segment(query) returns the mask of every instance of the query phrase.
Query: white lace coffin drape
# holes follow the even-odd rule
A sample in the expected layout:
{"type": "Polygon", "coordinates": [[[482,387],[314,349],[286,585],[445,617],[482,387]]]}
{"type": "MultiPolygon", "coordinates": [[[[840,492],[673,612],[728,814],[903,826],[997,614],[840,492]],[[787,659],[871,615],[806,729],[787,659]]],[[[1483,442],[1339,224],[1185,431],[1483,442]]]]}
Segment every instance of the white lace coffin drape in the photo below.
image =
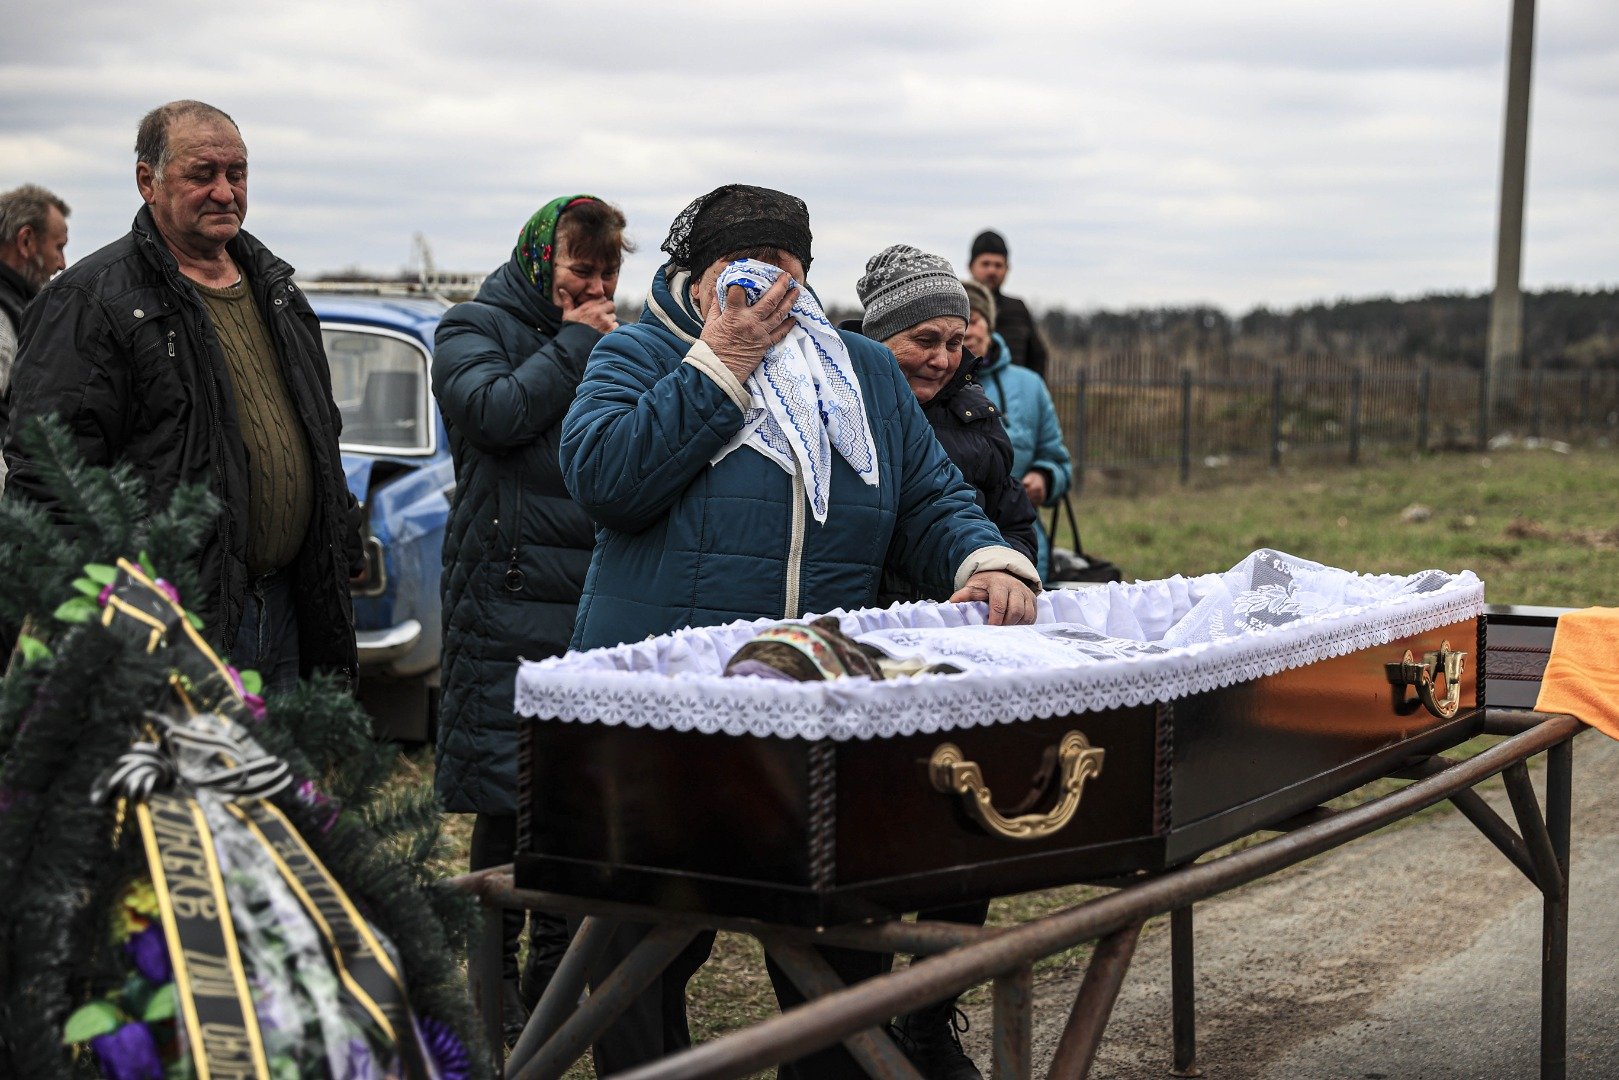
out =
{"type": "Polygon", "coordinates": [[[962,674],[930,674],[880,681],[853,678],[822,683],[800,683],[720,675],[731,655],[772,619],[690,629],[629,644],[522,664],[516,683],[516,711],[527,717],[728,734],[844,740],[933,732],[1165,701],[1272,674],[1476,617],[1483,612],[1483,584],[1473,573],[1430,570],[1408,576],[1356,574],[1263,548],[1224,574],[1045,592],[1038,599],[1038,621],[1027,627],[989,627],[982,604],[903,604],[887,609],[838,612],[844,632],[897,657],[919,656],[963,668],[962,674]]]}

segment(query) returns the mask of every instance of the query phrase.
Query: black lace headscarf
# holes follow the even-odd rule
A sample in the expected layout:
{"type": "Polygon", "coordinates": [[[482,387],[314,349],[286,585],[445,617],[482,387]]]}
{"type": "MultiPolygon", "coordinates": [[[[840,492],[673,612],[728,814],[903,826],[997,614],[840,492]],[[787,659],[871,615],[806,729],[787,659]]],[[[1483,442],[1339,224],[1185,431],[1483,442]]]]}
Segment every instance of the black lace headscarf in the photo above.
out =
{"type": "Polygon", "coordinates": [[[811,260],[811,235],[807,207],[801,199],[772,189],[729,183],[693,200],[676,218],[661,249],[670,255],[671,271],[686,270],[699,277],[711,264],[729,254],[759,247],[773,247],[797,257],[807,273],[811,260]]]}

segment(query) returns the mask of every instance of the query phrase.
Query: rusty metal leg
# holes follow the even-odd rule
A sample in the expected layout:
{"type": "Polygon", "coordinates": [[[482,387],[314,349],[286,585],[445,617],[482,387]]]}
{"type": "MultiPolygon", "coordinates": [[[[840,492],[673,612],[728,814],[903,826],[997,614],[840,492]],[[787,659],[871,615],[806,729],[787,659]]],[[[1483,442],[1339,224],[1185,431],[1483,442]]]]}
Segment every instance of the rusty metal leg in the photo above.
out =
{"type": "Polygon", "coordinates": [[[1560,873],[1559,891],[1544,893],[1541,1026],[1541,1080],[1564,1080],[1566,1065],[1567,1018],[1567,944],[1569,893],[1572,761],[1572,743],[1571,739],[1551,747],[1548,753],[1546,776],[1546,815],[1549,838],[1560,873]]]}
{"type": "Polygon", "coordinates": [[[663,925],[653,927],[634,948],[529,1060],[508,1077],[512,1080],[548,1080],[562,1076],[616,1020],[638,995],[645,991],[696,935],[698,930],[691,926],[663,925]]]}
{"type": "Polygon", "coordinates": [[[995,978],[993,985],[994,1032],[992,1066],[992,1080],[1027,1080],[1031,1076],[1032,1054],[1033,967],[1026,965],[995,978]]]}
{"type": "Polygon", "coordinates": [[[1534,867],[1536,884],[1547,897],[1563,892],[1564,875],[1525,764],[1519,761],[1505,769],[1503,775],[1509,798],[1534,867]]]}
{"type": "Polygon", "coordinates": [[[501,921],[504,909],[500,907],[486,904],[481,907],[477,944],[473,954],[470,973],[484,1037],[498,1071],[504,1056],[504,1042],[502,1018],[502,966],[503,933],[501,921]]]}
{"type": "MultiPolygon", "coordinates": [[[[773,939],[762,943],[770,955],[809,1001],[847,988],[827,960],[812,947],[773,939]]],[[[845,1037],[841,1042],[869,1076],[895,1080],[923,1080],[920,1074],[886,1032],[880,1028],[868,1028],[845,1037]]]]}
{"type": "Polygon", "coordinates": [[[1173,1063],[1169,1074],[1179,1077],[1201,1077],[1203,1073],[1196,1063],[1195,968],[1193,907],[1189,905],[1171,911],[1171,975],[1173,1063]]]}
{"type": "Polygon", "coordinates": [[[581,923],[563,958],[513,1048],[504,1075],[515,1076],[535,1053],[560,1027],[570,1013],[576,1008],[587,981],[588,972],[614,933],[615,923],[599,917],[585,917],[581,923]]]}
{"type": "Polygon", "coordinates": [[[1099,1043],[1133,956],[1143,924],[1137,921],[1111,933],[1098,942],[1083,980],[1068,1022],[1061,1037],[1048,1074],[1049,1080],[1085,1080],[1096,1055],[1099,1043]]]}

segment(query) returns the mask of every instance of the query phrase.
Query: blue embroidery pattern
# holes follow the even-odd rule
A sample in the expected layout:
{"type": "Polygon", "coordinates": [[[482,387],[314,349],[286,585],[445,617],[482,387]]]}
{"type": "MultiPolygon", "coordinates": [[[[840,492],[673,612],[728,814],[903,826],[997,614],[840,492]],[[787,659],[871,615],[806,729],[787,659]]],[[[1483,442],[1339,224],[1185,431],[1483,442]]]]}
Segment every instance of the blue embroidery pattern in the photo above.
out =
{"type": "MultiPolygon", "coordinates": [[[[744,384],[751,398],[741,431],[712,459],[716,463],[740,446],[748,446],[772,460],[789,473],[804,477],[806,499],[816,522],[824,523],[828,511],[832,452],[837,451],[867,485],[876,486],[879,478],[876,449],[848,350],[808,289],[800,289],[791,310],[796,325],[784,340],[771,348],[744,384]]],[[[753,304],[783,272],[761,261],[736,260],[722,272],[716,286],[722,310],[730,286],[740,286],[753,304]]]]}

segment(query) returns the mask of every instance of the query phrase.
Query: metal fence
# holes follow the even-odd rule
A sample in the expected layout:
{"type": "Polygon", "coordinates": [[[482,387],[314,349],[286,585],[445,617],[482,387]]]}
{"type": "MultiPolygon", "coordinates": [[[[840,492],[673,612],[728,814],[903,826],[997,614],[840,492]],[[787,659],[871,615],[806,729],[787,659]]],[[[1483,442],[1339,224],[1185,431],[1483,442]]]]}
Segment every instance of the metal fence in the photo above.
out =
{"type": "Polygon", "coordinates": [[[1183,483],[1196,473],[1246,461],[1276,467],[1292,461],[1358,463],[1364,450],[1375,447],[1413,450],[1484,447],[1498,434],[1555,439],[1587,439],[1619,430],[1619,370],[1532,370],[1512,374],[1510,384],[1489,406],[1492,390],[1485,372],[1472,368],[1417,367],[1389,360],[1355,366],[1319,361],[1234,373],[1164,369],[1162,362],[1124,360],[1056,371],[1048,383],[1079,479],[1086,469],[1176,468],[1183,483]]]}

